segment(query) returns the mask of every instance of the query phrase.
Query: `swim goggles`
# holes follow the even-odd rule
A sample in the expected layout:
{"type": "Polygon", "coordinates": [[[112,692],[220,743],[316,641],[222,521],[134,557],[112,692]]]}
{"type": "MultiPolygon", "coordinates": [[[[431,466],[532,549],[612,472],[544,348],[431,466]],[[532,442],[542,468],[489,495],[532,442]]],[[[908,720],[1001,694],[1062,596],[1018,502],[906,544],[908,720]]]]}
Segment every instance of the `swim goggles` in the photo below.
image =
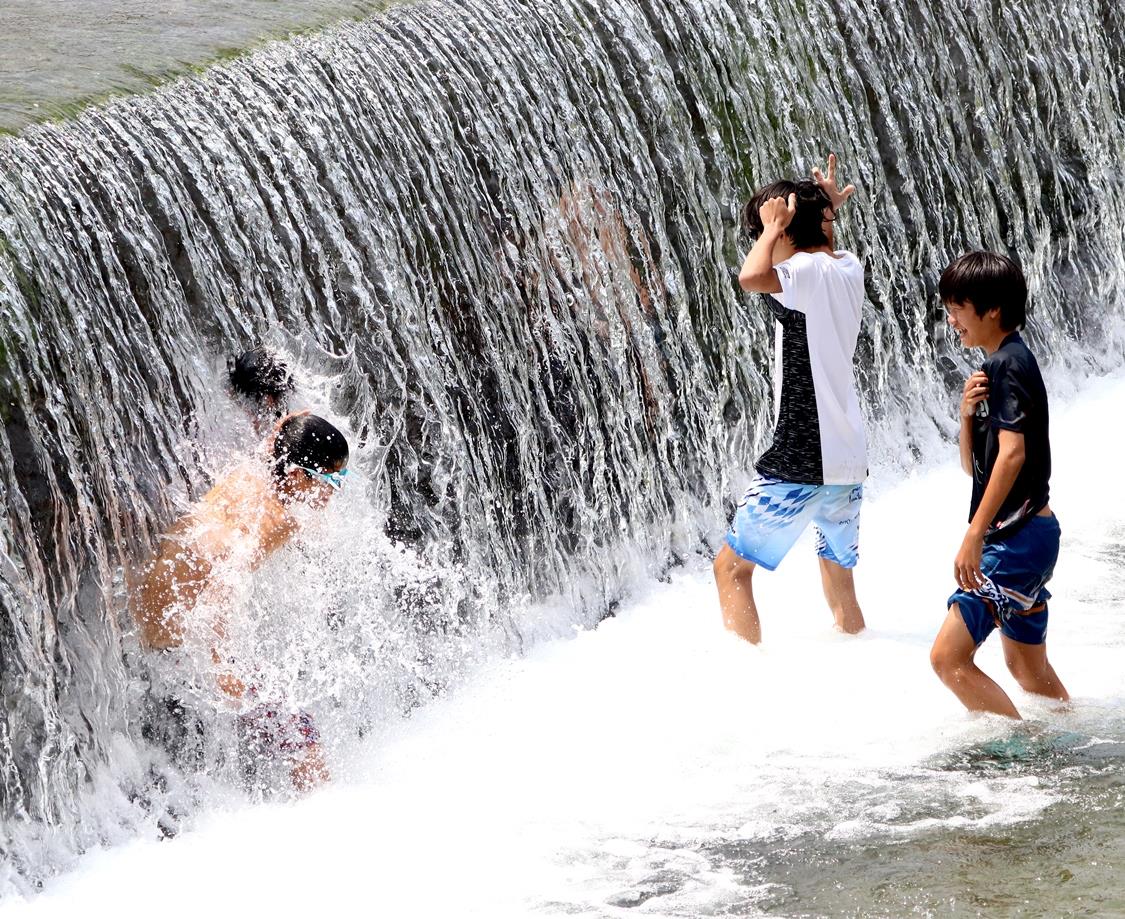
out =
{"type": "Polygon", "coordinates": [[[329,485],[335,490],[342,488],[344,479],[348,473],[347,468],[334,472],[323,472],[313,469],[295,464],[295,468],[302,470],[311,477],[321,481],[329,485]]]}

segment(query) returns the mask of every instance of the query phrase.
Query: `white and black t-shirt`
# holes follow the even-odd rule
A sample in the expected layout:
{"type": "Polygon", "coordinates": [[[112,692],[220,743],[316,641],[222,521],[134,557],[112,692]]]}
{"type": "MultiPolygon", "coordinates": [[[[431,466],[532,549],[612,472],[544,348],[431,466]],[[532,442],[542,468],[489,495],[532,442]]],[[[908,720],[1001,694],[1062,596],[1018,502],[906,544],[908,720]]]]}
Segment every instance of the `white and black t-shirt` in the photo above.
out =
{"type": "Polygon", "coordinates": [[[792,482],[808,484],[850,484],[862,482],[867,474],[866,440],[854,378],[853,359],[860,327],[864,292],[864,268],[851,252],[839,251],[833,254],[800,252],[775,267],[783,290],[768,301],[777,322],[774,390],[776,423],[773,444],[755,464],[759,473],[792,482]]]}

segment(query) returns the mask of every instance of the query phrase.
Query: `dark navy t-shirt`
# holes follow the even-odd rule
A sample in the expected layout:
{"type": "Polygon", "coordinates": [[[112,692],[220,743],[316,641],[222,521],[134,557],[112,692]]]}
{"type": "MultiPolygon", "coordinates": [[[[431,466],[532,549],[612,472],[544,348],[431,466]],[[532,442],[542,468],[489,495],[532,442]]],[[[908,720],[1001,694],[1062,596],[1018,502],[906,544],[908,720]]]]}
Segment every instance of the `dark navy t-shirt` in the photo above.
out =
{"type": "Polygon", "coordinates": [[[1037,362],[1016,331],[1005,338],[998,350],[986,360],[982,368],[988,377],[989,393],[987,400],[979,404],[973,423],[972,451],[973,459],[973,489],[969,519],[971,523],[981,502],[999,452],[999,431],[1007,430],[1023,434],[1025,443],[1025,460],[1011,490],[990,525],[986,540],[992,542],[1012,534],[1048,504],[1051,466],[1047,394],[1037,362]]]}

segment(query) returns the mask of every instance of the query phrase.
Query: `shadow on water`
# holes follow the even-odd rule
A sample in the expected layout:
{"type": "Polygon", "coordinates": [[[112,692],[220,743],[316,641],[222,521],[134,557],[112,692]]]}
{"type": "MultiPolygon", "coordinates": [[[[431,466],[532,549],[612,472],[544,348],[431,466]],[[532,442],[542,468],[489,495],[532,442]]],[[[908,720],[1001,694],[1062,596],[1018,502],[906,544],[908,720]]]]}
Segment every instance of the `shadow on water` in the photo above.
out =
{"type": "Polygon", "coordinates": [[[1125,914],[1125,733],[1118,728],[1112,737],[1032,725],[1022,725],[1005,737],[979,742],[935,757],[911,773],[887,775],[873,788],[864,783],[794,837],[781,833],[763,838],[728,840],[699,849],[711,862],[733,873],[754,895],[725,912],[731,915],[893,917],[910,915],[1065,916],[1104,916],[1125,914]]]}
{"type": "Polygon", "coordinates": [[[837,917],[969,916],[1020,917],[1116,916],[1125,914],[1125,727],[1119,722],[1108,732],[1102,723],[1097,734],[1034,723],[1020,725],[1005,735],[941,753],[911,770],[827,778],[801,802],[777,801],[767,829],[749,824],[732,837],[689,844],[671,839],[647,839],[632,857],[602,856],[633,875],[633,883],[603,898],[608,914],[685,915],[684,904],[701,885],[727,887],[722,902],[712,902],[698,914],[738,916],[837,917]]]}
{"type": "Polygon", "coordinates": [[[933,767],[953,772],[988,775],[997,773],[1039,775],[1049,775],[1071,770],[1125,767],[1125,741],[1105,739],[1079,732],[1053,730],[1035,722],[1028,722],[1018,726],[1008,736],[994,739],[942,754],[930,762],[933,767]]]}

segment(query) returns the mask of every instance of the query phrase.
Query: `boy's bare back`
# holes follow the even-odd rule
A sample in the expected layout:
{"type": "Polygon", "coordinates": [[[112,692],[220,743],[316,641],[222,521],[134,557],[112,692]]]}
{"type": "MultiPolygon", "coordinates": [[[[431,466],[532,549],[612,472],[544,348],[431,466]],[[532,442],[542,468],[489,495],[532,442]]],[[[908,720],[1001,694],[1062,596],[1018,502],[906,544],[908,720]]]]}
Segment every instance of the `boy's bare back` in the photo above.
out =
{"type": "MultiPolygon", "coordinates": [[[[295,533],[296,522],[271,486],[267,470],[260,463],[248,462],[236,468],[211,489],[191,512],[175,524],[161,542],[158,553],[148,567],[138,588],[133,595],[133,608],[146,645],[159,650],[180,646],[184,639],[183,617],[207,594],[214,594],[218,600],[229,586],[225,579],[231,575],[252,571],[295,533]]],[[[216,621],[212,626],[221,637],[222,625],[216,621]]]]}

